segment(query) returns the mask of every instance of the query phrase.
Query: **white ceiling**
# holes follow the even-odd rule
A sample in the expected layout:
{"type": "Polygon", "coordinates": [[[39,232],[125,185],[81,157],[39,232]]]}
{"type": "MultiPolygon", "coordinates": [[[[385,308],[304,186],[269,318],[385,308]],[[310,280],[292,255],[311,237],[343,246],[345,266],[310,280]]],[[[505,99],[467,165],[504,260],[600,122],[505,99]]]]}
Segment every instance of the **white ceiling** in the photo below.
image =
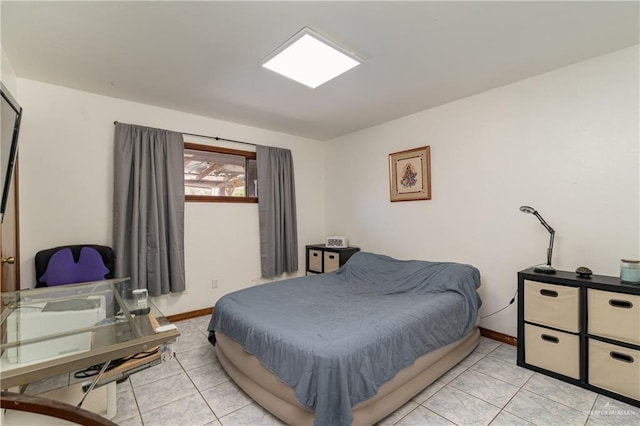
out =
{"type": "Polygon", "coordinates": [[[640,43],[639,2],[484,2],[400,2],[40,2],[1,2],[1,42],[18,76],[143,103],[307,137],[325,140],[640,43]],[[260,67],[261,59],[306,25],[365,59],[366,63],[313,90],[260,67]]]}

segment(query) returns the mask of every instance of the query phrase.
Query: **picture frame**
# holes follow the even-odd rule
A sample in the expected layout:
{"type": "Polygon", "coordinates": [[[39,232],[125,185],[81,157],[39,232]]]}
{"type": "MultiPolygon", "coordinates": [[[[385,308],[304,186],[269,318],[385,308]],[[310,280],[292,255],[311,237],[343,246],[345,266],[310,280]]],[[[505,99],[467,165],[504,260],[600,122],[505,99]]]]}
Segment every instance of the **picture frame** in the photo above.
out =
{"type": "Polygon", "coordinates": [[[389,154],[389,166],[390,202],[424,200],[431,200],[430,153],[430,146],[421,147],[399,152],[389,154]]]}

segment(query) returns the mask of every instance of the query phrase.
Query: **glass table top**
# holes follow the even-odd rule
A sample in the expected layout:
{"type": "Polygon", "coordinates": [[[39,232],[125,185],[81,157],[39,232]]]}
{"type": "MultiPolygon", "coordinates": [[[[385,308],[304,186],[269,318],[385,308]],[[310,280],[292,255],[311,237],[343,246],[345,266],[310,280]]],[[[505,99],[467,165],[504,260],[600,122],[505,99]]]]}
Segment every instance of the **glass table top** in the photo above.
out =
{"type": "Polygon", "coordinates": [[[174,341],[179,334],[176,329],[161,327],[169,324],[165,317],[147,297],[144,291],[136,290],[130,279],[125,278],[1,293],[0,388],[5,389],[62,373],[80,369],[154,349],[163,343],[174,341]]]}

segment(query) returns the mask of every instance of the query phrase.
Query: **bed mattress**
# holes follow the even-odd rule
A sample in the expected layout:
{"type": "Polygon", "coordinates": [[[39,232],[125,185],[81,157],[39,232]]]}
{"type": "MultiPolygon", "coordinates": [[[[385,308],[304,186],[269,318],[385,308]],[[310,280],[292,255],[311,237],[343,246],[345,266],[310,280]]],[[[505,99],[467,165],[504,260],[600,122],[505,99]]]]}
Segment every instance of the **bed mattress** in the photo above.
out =
{"type": "MultiPolygon", "coordinates": [[[[475,327],[471,332],[459,340],[420,357],[411,365],[398,372],[394,378],[380,387],[377,394],[372,398],[357,404],[352,408],[353,425],[371,425],[381,420],[399,408],[467,356],[478,345],[480,333],[475,327]]],[[[217,357],[225,370],[238,386],[260,405],[284,422],[291,425],[314,425],[314,413],[299,404],[296,400],[292,388],[282,382],[270,371],[264,367],[256,357],[244,351],[241,345],[219,332],[216,347],[217,357]]]]}

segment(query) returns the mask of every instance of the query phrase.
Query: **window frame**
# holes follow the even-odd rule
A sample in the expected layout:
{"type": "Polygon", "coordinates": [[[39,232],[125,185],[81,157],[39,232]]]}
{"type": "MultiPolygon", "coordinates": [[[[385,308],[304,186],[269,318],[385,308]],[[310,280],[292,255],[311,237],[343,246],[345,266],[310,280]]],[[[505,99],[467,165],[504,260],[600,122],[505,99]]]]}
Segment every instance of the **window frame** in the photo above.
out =
{"type": "MultiPolygon", "coordinates": [[[[245,158],[245,180],[246,178],[246,160],[257,160],[256,156],[256,152],[240,150],[215,146],[200,144],[189,142],[184,142],[184,149],[212,152],[223,154],[227,154],[241,156],[245,158]]],[[[200,202],[223,203],[258,203],[258,197],[250,197],[207,195],[189,195],[185,194],[185,202],[200,202]]]]}

